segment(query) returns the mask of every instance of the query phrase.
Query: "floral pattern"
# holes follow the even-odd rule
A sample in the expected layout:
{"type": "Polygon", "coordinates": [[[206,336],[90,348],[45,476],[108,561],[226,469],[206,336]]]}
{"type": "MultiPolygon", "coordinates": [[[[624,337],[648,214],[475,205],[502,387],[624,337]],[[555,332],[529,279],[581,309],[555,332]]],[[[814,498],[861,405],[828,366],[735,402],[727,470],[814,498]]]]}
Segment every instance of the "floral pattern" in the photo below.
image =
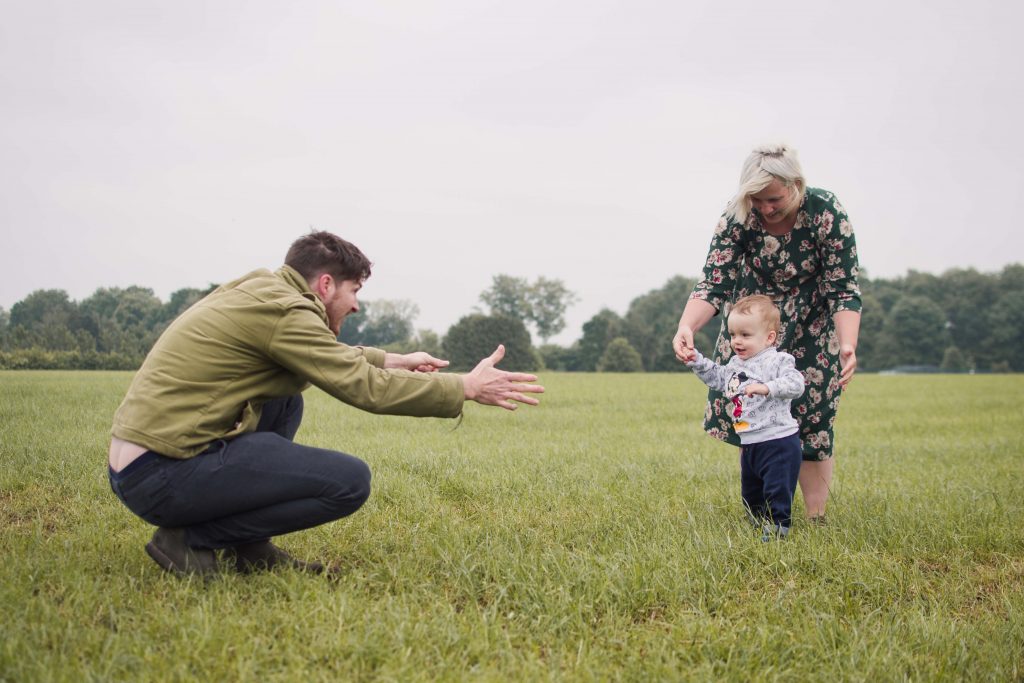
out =
{"type": "MultiPolygon", "coordinates": [[[[833,193],[818,188],[807,188],[793,229],[784,236],[771,236],[765,231],[759,215],[752,211],[745,224],[722,217],[716,227],[701,280],[690,297],[707,301],[723,314],[721,329],[714,351],[714,361],[724,365],[732,354],[725,322],[732,303],[744,296],[761,293],[772,297],[782,312],[782,328],[777,346],[795,357],[797,368],[804,374],[807,391],[791,405],[799,425],[805,460],[825,460],[833,456],[833,425],[840,397],[838,343],[832,316],[838,311],[861,311],[857,250],[853,230],[846,212],[833,193]]],[[[739,446],[739,442],[726,411],[728,402],[721,393],[710,389],[704,427],[709,435],[739,446]]]]}

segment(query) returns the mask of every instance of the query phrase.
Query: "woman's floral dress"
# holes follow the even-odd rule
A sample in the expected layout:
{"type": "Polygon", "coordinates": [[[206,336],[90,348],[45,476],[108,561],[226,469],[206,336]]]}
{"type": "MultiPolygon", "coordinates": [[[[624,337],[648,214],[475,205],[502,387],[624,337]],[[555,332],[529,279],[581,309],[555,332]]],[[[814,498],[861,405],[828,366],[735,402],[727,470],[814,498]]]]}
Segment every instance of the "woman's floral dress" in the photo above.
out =
{"type": "MultiPolygon", "coordinates": [[[[834,194],[823,189],[807,188],[794,227],[788,234],[778,237],[767,234],[758,213],[752,211],[744,224],[722,217],[717,225],[702,278],[690,296],[708,302],[724,315],[713,358],[724,365],[732,354],[726,322],[731,304],[747,294],[766,294],[774,299],[782,314],[782,326],[777,347],[795,356],[797,367],[805,376],[806,390],[791,406],[799,425],[805,460],[826,460],[833,455],[833,425],[841,393],[839,382],[839,344],[832,316],[838,311],[861,311],[860,293],[857,281],[859,267],[854,236],[848,216],[834,194]]],[[[704,425],[710,435],[738,446],[739,442],[725,409],[729,403],[720,392],[710,390],[704,425]]]]}

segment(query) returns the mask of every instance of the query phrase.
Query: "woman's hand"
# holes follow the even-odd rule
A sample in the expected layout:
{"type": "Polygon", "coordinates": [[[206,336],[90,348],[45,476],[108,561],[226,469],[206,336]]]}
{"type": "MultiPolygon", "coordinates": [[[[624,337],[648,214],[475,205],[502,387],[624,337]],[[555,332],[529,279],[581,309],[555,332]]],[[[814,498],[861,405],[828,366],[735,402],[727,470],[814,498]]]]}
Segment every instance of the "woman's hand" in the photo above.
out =
{"type": "Polygon", "coordinates": [[[693,338],[694,334],[693,330],[688,326],[681,324],[678,330],[672,341],[673,349],[678,360],[685,363],[693,361],[696,355],[693,338]]]}
{"type": "Polygon", "coordinates": [[[840,386],[846,386],[852,379],[857,367],[857,361],[855,353],[855,348],[851,345],[844,345],[840,347],[840,356],[839,356],[841,371],[839,379],[840,386]]]}
{"type": "Polygon", "coordinates": [[[694,333],[701,328],[714,317],[717,311],[715,307],[703,300],[690,298],[686,305],[680,319],[677,332],[672,341],[673,349],[677,359],[685,363],[695,361],[696,353],[694,346],[694,333]]]}

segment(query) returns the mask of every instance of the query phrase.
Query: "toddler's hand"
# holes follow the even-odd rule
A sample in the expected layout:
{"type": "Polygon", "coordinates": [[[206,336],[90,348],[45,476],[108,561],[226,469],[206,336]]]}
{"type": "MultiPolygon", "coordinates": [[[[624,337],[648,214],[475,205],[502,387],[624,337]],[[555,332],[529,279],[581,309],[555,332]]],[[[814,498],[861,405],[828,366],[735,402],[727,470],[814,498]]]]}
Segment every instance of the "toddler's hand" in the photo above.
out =
{"type": "Polygon", "coordinates": [[[752,383],[743,388],[745,395],[749,397],[751,396],[758,395],[768,396],[770,392],[768,387],[764,384],[760,383],[752,383]]]}

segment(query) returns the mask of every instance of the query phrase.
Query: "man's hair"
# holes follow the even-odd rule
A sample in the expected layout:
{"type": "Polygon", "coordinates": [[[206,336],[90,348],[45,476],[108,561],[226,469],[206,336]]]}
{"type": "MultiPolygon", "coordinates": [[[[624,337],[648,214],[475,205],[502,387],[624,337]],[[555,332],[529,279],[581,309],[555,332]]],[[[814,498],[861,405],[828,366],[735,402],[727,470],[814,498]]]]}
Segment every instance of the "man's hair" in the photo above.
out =
{"type": "Polygon", "coordinates": [[[806,189],[806,181],[795,149],[783,144],[771,144],[761,146],[752,151],[744,163],[741,173],[739,191],[729,203],[726,212],[729,217],[741,223],[745,223],[752,209],[752,196],[763,190],[775,180],[780,180],[785,187],[793,192],[792,205],[786,210],[792,210],[798,207],[806,189]]]}
{"type": "Polygon", "coordinates": [[[778,308],[770,297],[763,295],[751,295],[740,298],[732,306],[729,313],[751,314],[759,316],[769,330],[780,334],[781,328],[781,315],[778,308]]]}
{"type": "Polygon", "coordinates": [[[332,233],[324,231],[313,231],[296,240],[291,246],[285,258],[285,264],[299,272],[309,282],[325,272],[338,281],[348,280],[362,282],[369,278],[371,271],[371,263],[358,247],[332,233]]]}

